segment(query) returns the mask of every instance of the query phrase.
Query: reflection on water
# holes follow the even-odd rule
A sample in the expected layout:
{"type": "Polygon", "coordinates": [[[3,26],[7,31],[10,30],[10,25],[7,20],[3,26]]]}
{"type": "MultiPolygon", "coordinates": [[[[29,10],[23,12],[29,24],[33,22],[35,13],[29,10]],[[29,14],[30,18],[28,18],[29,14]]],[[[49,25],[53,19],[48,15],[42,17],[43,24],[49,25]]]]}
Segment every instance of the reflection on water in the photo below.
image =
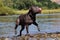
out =
{"type": "MultiPolygon", "coordinates": [[[[60,32],[60,15],[59,14],[55,15],[57,14],[49,14],[51,15],[47,14],[41,14],[37,15],[37,20],[36,21],[39,25],[41,31],[39,33],[35,25],[33,25],[33,24],[29,26],[29,33],[32,34],[43,33],[48,32],[46,33],[55,32],[60,32]]],[[[6,36],[4,37],[8,36],[12,36],[15,35],[14,32],[15,22],[16,18],[20,15],[16,16],[18,15],[15,15],[11,16],[2,16],[4,17],[0,16],[0,36],[6,36]]],[[[20,26],[19,26],[17,30],[17,31],[19,35],[20,26]]],[[[25,32],[26,28],[23,32],[23,34],[26,34],[26,30],[25,32]]]]}

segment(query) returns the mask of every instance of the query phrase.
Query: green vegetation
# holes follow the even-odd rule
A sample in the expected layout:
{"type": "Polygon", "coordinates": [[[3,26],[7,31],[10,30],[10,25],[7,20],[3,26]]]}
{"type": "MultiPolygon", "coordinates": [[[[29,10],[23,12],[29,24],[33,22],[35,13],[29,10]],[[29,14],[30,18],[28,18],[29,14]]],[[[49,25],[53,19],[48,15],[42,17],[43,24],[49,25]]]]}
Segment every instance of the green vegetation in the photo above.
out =
{"type": "Polygon", "coordinates": [[[10,15],[15,14],[14,10],[8,7],[0,7],[0,14],[7,14],[5,15],[12,14],[10,15]]]}
{"type": "Polygon", "coordinates": [[[52,14],[50,13],[60,13],[60,9],[47,9],[49,10],[46,9],[41,11],[43,12],[42,13],[46,14],[48,13],[52,14]]]}
{"type": "Polygon", "coordinates": [[[52,2],[49,0],[0,0],[0,15],[3,14],[9,15],[16,14],[24,14],[28,12],[28,8],[33,5],[36,5],[42,8],[42,13],[56,13],[60,12],[59,9],[60,11],[60,5],[55,3],[56,2],[52,2]],[[23,10],[22,11],[22,9],[23,9],[23,10]],[[52,9],[53,9],[53,10],[52,11],[52,9]]]}
{"type": "MultiPolygon", "coordinates": [[[[50,9],[43,9],[42,12],[42,14],[46,14],[51,13],[49,14],[54,13],[60,13],[60,9],[52,9],[54,10],[50,9]]],[[[27,10],[19,10],[15,11],[17,14],[25,14],[29,11],[27,10]]]]}

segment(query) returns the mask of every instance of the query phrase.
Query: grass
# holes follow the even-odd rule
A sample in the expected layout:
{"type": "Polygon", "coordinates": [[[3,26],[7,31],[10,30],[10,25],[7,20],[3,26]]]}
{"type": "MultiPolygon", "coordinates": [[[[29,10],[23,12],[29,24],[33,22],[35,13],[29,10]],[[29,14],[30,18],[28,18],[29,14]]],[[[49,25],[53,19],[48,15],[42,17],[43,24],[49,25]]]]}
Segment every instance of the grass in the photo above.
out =
{"type": "Polygon", "coordinates": [[[0,16],[2,14],[11,15],[15,13],[15,10],[11,8],[4,6],[2,7],[0,7],[0,16]]]}
{"type": "Polygon", "coordinates": [[[25,14],[29,11],[27,10],[17,10],[16,9],[15,14],[25,14]]]}
{"type": "Polygon", "coordinates": [[[42,10],[43,15],[44,14],[55,13],[60,13],[60,9],[49,9],[51,10],[47,9],[46,10],[42,10]]]}
{"type": "MultiPolygon", "coordinates": [[[[47,14],[56,13],[60,13],[60,9],[44,9],[46,10],[42,10],[42,14],[47,14]]],[[[17,10],[16,9],[15,14],[25,14],[29,11],[27,10],[17,10]]]]}
{"type": "MultiPolygon", "coordinates": [[[[24,14],[25,14],[30,10],[18,10],[7,7],[0,7],[0,14],[12,15],[24,14]]],[[[44,9],[42,10],[42,14],[46,14],[55,13],[60,13],[60,8],[58,9],[44,9]]]]}

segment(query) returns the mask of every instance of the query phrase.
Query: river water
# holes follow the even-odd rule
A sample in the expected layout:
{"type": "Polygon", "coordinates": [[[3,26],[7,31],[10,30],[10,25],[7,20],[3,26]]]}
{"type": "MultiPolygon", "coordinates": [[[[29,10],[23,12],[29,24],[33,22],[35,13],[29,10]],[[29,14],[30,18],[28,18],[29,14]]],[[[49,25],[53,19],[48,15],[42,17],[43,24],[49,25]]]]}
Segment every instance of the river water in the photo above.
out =
{"type": "MultiPolygon", "coordinates": [[[[36,22],[38,23],[40,30],[40,32],[38,31],[36,26],[32,24],[29,26],[29,33],[32,34],[43,33],[47,32],[47,33],[60,32],[60,13],[55,13],[57,14],[38,14],[36,17],[36,22]]],[[[2,37],[6,36],[4,37],[10,36],[11,37],[15,35],[14,33],[15,21],[19,15],[14,15],[10,16],[0,16],[0,37],[4,36],[2,37]]],[[[20,25],[17,29],[17,33],[18,31],[17,35],[18,35],[20,30],[20,25]]],[[[25,30],[21,33],[26,34],[26,29],[23,29],[25,30]]]]}

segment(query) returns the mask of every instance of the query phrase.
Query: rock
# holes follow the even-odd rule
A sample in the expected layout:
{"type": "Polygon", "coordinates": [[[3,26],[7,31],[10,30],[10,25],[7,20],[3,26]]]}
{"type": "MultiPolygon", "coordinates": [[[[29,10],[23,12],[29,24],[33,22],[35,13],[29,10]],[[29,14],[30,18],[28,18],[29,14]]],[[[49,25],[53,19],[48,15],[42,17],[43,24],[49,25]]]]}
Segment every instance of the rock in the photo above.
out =
{"type": "Polygon", "coordinates": [[[5,40],[13,40],[10,38],[5,38],[5,40]]]}

